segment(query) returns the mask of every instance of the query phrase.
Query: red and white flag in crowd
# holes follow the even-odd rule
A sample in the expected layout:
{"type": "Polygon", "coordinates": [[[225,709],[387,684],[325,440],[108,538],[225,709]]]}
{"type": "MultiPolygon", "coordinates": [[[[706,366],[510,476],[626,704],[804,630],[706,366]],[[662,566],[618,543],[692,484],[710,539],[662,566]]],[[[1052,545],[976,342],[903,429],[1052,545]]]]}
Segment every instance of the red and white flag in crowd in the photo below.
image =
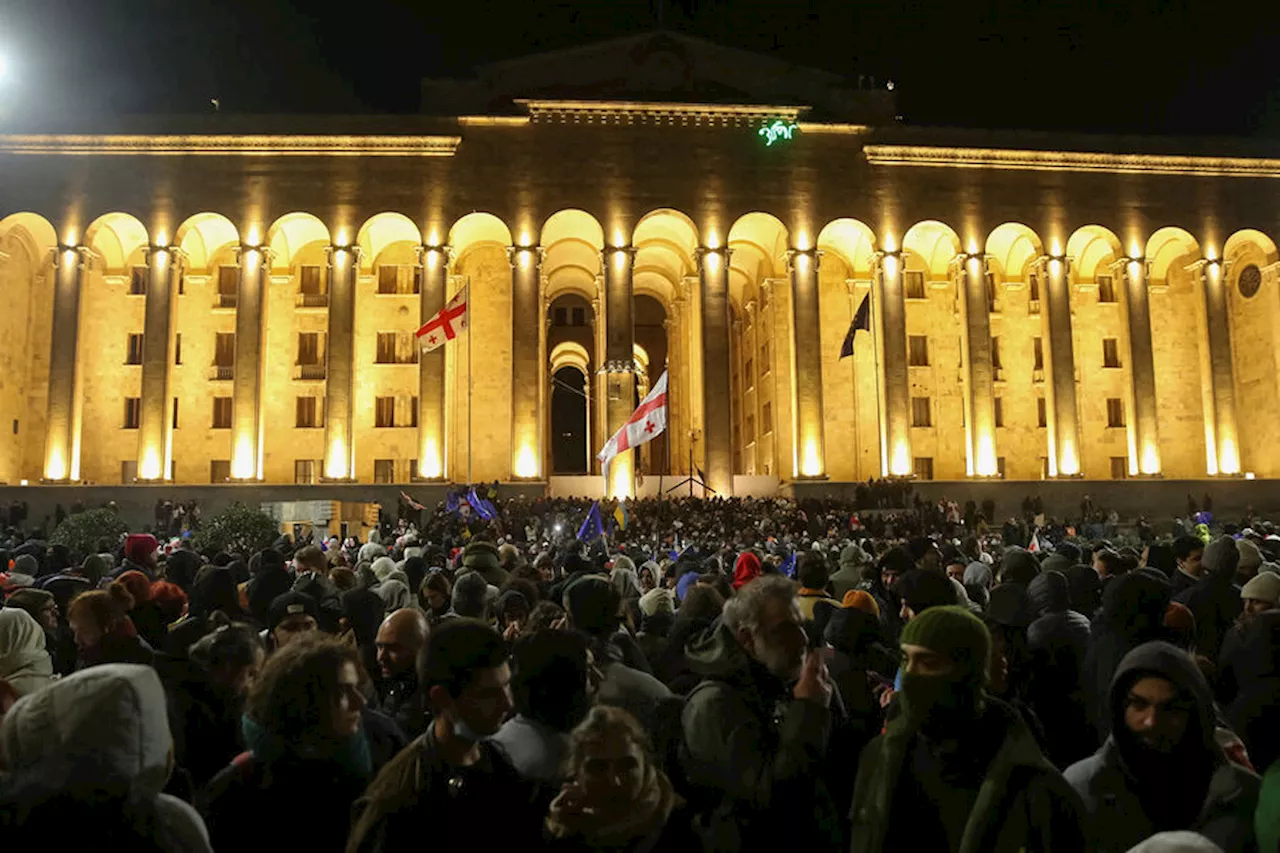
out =
{"type": "Polygon", "coordinates": [[[667,399],[668,373],[664,371],[655,386],[641,402],[629,419],[607,442],[597,457],[601,463],[606,474],[611,460],[620,453],[638,446],[651,440],[666,430],[667,421],[667,399]]]}
{"type": "Polygon", "coordinates": [[[420,341],[423,352],[429,352],[452,340],[461,332],[467,328],[468,318],[468,287],[464,286],[434,317],[417,330],[416,335],[420,341]]]}

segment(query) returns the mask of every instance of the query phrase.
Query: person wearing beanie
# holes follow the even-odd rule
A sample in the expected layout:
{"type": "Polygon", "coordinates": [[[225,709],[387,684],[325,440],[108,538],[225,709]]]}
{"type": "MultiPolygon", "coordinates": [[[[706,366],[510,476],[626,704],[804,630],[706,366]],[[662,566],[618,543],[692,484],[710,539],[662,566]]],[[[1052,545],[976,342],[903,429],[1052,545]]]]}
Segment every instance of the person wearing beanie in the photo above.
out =
{"type": "Polygon", "coordinates": [[[1154,640],[1130,651],[1118,665],[1109,690],[1110,735],[1094,755],[1068,767],[1064,776],[1084,801],[1094,848],[1099,853],[1122,853],[1159,831],[1195,831],[1231,853],[1253,852],[1253,814],[1258,801],[1259,779],[1255,774],[1229,760],[1215,739],[1216,717],[1210,687],[1192,657],[1168,643],[1154,640]]]}
{"type": "Polygon", "coordinates": [[[1201,579],[1193,586],[1174,596],[1175,600],[1187,606],[1195,617],[1197,629],[1196,651],[1212,660],[1217,660],[1225,635],[1243,610],[1239,589],[1234,585],[1240,554],[1234,539],[1224,535],[1206,545],[1202,558],[1204,569],[1201,579]]]}
{"type": "Polygon", "coordinates": [[[761,565],[759,557],[752,551],[744,551],[738,557],[735,563],[732,587],[735,591],[761,575],[761,565]]]}
{"type": "Polygon", "coordinates": [[[1246,620],[1251,619],[1260,613],[1280,607],[1280,575],[1269,571],[1263,571],[1258,573],[1242,586],[1240,595],[1242,602],[1242,618],[1246,620]]]}
{"type": "Polygon", "coordinates": [[[267,628],[273,651],[284,647],[298,638],[315,633],[319,630],[318,623],[319,609],[314,599],[305,593],[290,591],[279,596],[271,602],[268,613],[267,628]]]}
{"type": "Polygon", "coordinates": [[[835,598],[842,600],[848,592],[856,588],[863,581],[863,569],[871,562],[869,556],[856,544],[850,543],[841,550],[839,556],[839,568],[830,576],[830,583],[835,598]]]}
{"type": "Polygon", "coordinates": [[[825,603],[838,608],[841,602],[830,597],[826,591],[830,576],[829,569],[825,555],[817,551],[808,551],[798,557],[796,577],[800,585],[797,595],[802,614],[808,623],[815,620],[815,607],[820,603],[825,603]]]}
{"type": "Polygon", "coordinates": [[[293,580],[286,568],[283,556],[273,549],[267,549],[259,553],[258,572],[247,584],[248,611],[259,624],[266,624],[271,602],[278,596],[290,591],[293,585],[293,580]]]}
{"type": "Polygon", "coordinates": [[[844,595],[842,601],[842,608],[851,608],[860,610],[874,617],[879,620],[881,615],[879,607],[874,597],[864,590],[856,589],[850,589],[844,595]]]}
{"type": "Polygon", "coordinates": [[[1036,559],[1035,555],[1021,548],[1015,546],[1006,549],[1002,558],[1000,572],[1000,583],[1016,583],[1027,586],[1040,571],[1040,565],[1036,559]]]}
{"type": "Polygon", "coordinates": [[[483,621],[490,621],[488,598],[489,585],[479,573],[474,571],[459,575],[451,591],[452,610],[457,616],[477,619],[483,621]]]}
{"type": "Polygon", "coordinates": [[[901,600],[900,617],[903,623],[909,623],[912,619],[931,607],[953,605],[957,604],[956,592],[950,580],[939,571],[931,570],[913,569],[903,575],[896,585],[896,591],[901,600]]]}
{"type": "Polygon", "coordinates": [[[491,542],[476,538],[467,545],[462,554],[462,565],[458,572],[459,578],[468,573],[476,572],[490,585],[500,588],[504,586],[509,578],[509,573],[502,568],[498,548],[491,542]]]}
{"type": "Polygon", "coordinates": [[[130,534],[125,539],[124,552],[124,558],[119,566],[107,576],[114,580],[126,571],[135,570],[142,572],[150,582],[157,579],[157,553],[160,547],[157,540],[152,534],[130,534]]]}
{"type": "Polygon", "coordinates": [[[1030,731],[1011,707],[985,692],[991,638],[982,620],[959,606],[935,606],[920,614],[904,627],[900,640],[904,663],[898,713],[865,749],[859,762],[851,811],[851,851],[951,850],[966,853],[1014,853],[1021,850],[1082,851],[1088,849],[1079,799],[1041,751],[1030,731]]]}
{"type": "Polygon", "coordinates": [[[1264,561],[1261,551],[1254,542],[1246,538],[1241,538],[1234,541],[1239,552],[1239,559],[1236,571],[1236,583],[1244,584],[1257,575],[1264,561]]]}

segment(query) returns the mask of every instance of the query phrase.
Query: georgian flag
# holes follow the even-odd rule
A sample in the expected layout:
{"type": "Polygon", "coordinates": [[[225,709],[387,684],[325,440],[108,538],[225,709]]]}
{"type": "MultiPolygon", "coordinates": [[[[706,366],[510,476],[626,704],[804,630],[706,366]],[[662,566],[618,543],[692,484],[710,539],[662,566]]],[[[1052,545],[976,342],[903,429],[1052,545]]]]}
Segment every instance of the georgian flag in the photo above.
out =
{"type": "Polygon", "coordinates": [[[429,352],[454,339],[459,333],[467,328],[468,318],[468,286],[464,286],[434,317],[417,330],[416,335],[421,344],[423,352],[429,352]]]}
{"type": "Polygon", "coordinates": [[[617,455],[651,440],[665,430],[667,423],[667,397],[668,375],[665,370],[650,393],[645,397],[626,423],[610,438],[598,455],[598,459],[602,464],[606,477],[610,462],[617,455]]]}

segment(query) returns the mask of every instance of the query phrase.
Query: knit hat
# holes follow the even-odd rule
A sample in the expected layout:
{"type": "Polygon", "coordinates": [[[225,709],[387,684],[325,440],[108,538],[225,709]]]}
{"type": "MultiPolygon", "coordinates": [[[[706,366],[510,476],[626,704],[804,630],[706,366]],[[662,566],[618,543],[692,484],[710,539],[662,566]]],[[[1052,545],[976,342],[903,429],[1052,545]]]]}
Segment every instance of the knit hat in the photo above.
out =
{"type": "Polygon", "coordinates": [[[1202,562],[1207,574],[1211,576],[1222,575],[1234,575],[1241,558],[1241,554],[1236,545],[1236,541],[1228,536],[1221,536],[1207,544],[1202,555],[1202,562]]]}
{"type": "Polygon", "coordinates": [[[1269,571],[1261,571],[1242,586],[1241,599],[1252,599],[1264,601],[1274,606],[1280,604],[1280,576],[1269,571]]]}
{"type": "Polygon", "coordinates": [[[501,568],[498,550],[493,543],[482,540],[478,540],[468,544],[464,550],[462,560],[462,566],[466,568],[481,571],[488,569],[497,569],[501,568]]]}
{"type": "Polygon", "coordinates": [[[966,584],[979,584],[989,589],[993,586],[993,576],[990,567],[986,564],[980,561],[973,561],[967,564],[963,576],[963,582],[966,584]]]}
{"type": "Polygon", "coordinates": [[[455,613],[461,616],[477,618],[483,618],[487,604],[488,590],[489,586],[482,576],[474,572],[470,572],[459,577],[452,588],[452,607],[455,613]]]}
{"type": "Polygon", "coordinates": [[[309,615],[314,619],[319,619],[319,613],[315,599],[304,593],[291,591],[278,596],[271,602],[268,613],[268,628],[273,629],[289,616],[299,614],[309,615]]]}
{"type": "Polygon", "coordinates": [[[1179,644],[1194,641],[1196,633],[1196,622],[1193,612],[1185,605],[1172,600],[1167,607],[1163,619],[1163,625],[1173,636],[1179,644]]]}
{"type": "Polygon", "coordinates": [[[159,547],[157,539],[152,534],[129,534],[125,539],[124,553],[125,557],[135,564],[143,564],[149,561],[159,547]]]}
{"type": "Polygon", "coordinates": [[[674,597],[669,589],[657,587],[642,595],[639,600],[639,607],[644,617],[651,617],[658,613],[668,613],[672,614],[675,612],[674,597]]]}
{"type": "Polygon", "coordinates": [[[15,574],[24,575],[34,578],[39,572],[39,561],[33,556],[29,554],[22,554],[15,557],[13,568],[11,575],[15,574]]]}
{"type": "Polygon", "coordinates": [[[855,589],[846,592],[843,598],[842,607],[860,610],[877,618],[880,618],[880,608],[875,599],[866,591],[855,589]]]}
{"type": "Polygon", "coordinates": [[[981,620],[966,609],[956,606],[940,606],[931,608],[912,619],[904,628],[900,637],[900,644],[920,646],[952,659],[968,681],[982,683],[985,677],[991,642],[990,634],[981,620]]]}
{"type": "Polygon", "coordinates": [[[1263,556],[1257,545],[1248,539],[1242,538],[1235,541],[1239,554],[1237,571],[1242,574],[1251,576],[1257,573],[1263,562],[1263,556]]]}
{"type": "Polygon", "coordinates": [[[601,577],[589,574],[573,582],[566,589],[563,596],[564,608],[574,629],[592,634],[614,631],[619,623],[618,611],[620,600],[617,590],[601,577]]]}
{"type": "Polygon", "coordinates": [[[957,601],[956,594],[949,578],[937,571],[914,569],[902,575],[894,589],[909,608],[918,615],[929,608],[938,606],[955,605],[957,601]]]}

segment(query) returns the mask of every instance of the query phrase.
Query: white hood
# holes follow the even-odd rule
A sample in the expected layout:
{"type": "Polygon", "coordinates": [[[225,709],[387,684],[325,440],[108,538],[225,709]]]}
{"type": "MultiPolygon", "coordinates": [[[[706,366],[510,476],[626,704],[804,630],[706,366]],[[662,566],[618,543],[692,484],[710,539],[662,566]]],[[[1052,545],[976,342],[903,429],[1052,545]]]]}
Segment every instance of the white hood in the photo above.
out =
{"type": "Polygon", "coordinates": [[[171,773],[172,739],[168,724],[165,693],[153,668],[134,664],[109,664],[82,670],[16,702],[0,725],[0,748],[5,768],[16,776],[36,776],[49,784],[129,782],[137,792],[158,795],[171,773]]]}
{"type": "Polygon", "coordinates": [[[24,610],[13,607],[0,609],[0,676],[11,684],[20,696],[25,696],[49,685],[52,681],[52,663],[46,648],[45,632],[38,622],[24,610]]]}

